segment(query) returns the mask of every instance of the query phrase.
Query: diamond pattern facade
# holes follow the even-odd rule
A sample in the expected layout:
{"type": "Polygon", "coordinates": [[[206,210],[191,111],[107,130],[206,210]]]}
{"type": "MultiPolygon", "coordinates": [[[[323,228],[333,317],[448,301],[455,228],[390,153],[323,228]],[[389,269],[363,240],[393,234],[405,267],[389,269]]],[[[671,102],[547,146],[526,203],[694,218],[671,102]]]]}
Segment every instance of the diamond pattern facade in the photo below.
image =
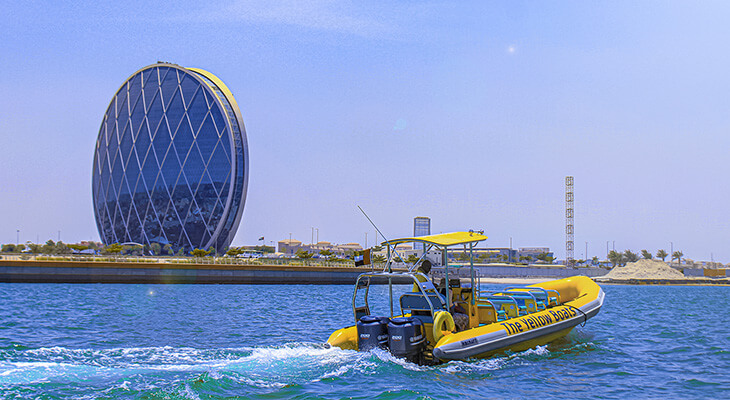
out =
{"type": "Polygon", "coordinates": [[[248,158],[245,131],[235,100],[221,81],[207,71],[188,69],[172,64],[156,64],[139,70],[123,84],[110,103],[100,129],[94,157],[92,186],[96,220],[101,239],[105,244],[133,242],[144,244],[170,244],[173,251],[214,248],[222,252],[229,246],[238,227],[243,209],[247,190],[248,158]]]}

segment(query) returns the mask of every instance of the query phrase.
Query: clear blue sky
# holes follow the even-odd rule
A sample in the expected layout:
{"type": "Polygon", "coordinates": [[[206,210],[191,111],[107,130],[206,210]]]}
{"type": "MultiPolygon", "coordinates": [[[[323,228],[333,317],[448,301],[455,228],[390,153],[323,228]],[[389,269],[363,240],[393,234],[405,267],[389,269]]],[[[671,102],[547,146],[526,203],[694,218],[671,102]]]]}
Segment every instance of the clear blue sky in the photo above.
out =
{"type": "Polygon", "coordinates": [[[615,241],[616,250],[669,249],[671,241],[691,259],[730,262],[729,130],[730,126],[730,31],[728,2],[467,2],[193,1],[153,4],[146,1],[67,3],[65,2],[3,2],[0,17],[0,211],[0,242],[15,242],[17,228],[22,241],[56,239],[59,229],[64,242],[98,238],[91,202],[91,165],[98,129],[109,101],[122,82],[137,69],[160,60],[211,70],[231,88],[241,107],[250,145],[250,179],[246,208],[234,245],[294,237],[308,243],[312,226],[319,229],[319,239],[339,243],[373,241],[374,231],[355,207],[360,204],[389,236],[410,235],[414,215],[431,216],[433,232],[484,228],[490,246],[536,246],[548,246],[564,257],[564,176],[576,176],[575,254],[581,259],[587,240],[590,254],[605,257],[606,241],[615,241]]]}

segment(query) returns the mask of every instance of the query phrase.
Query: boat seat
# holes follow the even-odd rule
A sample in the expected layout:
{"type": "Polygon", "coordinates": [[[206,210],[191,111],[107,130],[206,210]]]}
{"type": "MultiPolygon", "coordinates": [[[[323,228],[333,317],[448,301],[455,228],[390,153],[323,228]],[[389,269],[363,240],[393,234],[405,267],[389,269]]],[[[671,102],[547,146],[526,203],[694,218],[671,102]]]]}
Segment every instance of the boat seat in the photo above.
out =
{"type": "Polygon", "coordinates": [[[485,300],[481,300],[476,303],[478,319],[479,319],[479,324],[488,324],[496,322],[503,320],[507,318],[506,314],[504,310],[498,309],[495,306],[491,301],[485,300]]]}
{"type": "Polygon", "coordinates": [[[370,311],[368,306],[364,306],[360,307],[356,307],[355,310],[355,318],[358,322],[361,317],[368,315],[370,315],[370,311]]]}
{"type": "MultiPolygon", "coordinates": [[[[425,297],[422,293],[412,292],[401,294],[400,301],[401,310],[421,311],[431,311],[429,304],[425,297]]],[[[445,302],[441,295],[434,293],[428,293],[428,297],[434,307],[434,311],[439,310],[445,310],[446,308],[445,302]]]]}
{"type": "Polygon", "coordinates": [[[478,298],[478,301],[488,301],[492,303],[498,311],[502,312],[505,318],[510,318],[519,316],[519,310],[517,301],[511,296],[500,294],[490,294],[488,295],[483,295],[478,298]]]}
{"type": "Polygon", "coordinates": [[[539,306],[535,296],[528,291],[519,289],[514,289],[499,293],[511,297],[517,302],[521,315],[524,315],[536,312],[540,309],[544,309],[544,305],[541,307],[539,306]]]}

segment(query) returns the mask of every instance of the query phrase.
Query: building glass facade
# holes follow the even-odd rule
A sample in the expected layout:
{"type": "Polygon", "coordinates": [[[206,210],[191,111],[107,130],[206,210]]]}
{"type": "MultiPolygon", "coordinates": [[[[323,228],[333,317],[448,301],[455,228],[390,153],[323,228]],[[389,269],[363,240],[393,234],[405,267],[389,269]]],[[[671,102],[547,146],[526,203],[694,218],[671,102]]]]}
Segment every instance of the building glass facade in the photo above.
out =
{"type": "MultiPolygon", "coordinates": [[[[430,235],[430,217],[414,217],[414,231],[413,235],[414,237],[430,235]]],[[[425,244],[421,243],[413,243],[414,249],[418,247],[425,249],[425,244]]]]}
{"type": "Polygon", "coordinates": [[[218,78],[206,71],[184,68],[174,64],[159,63],[139,70],[124,83],[112,99],[101,124],[94,155],[92,181],[95,216],[101,239],[105,244],[133,242],[143,244],[171,245],[173,251],[212,247],[221,253],[229,246],[239,225],[245,202],[248,180],[248,152],[245,130],[239,109],[231,93],[218,78]]]}

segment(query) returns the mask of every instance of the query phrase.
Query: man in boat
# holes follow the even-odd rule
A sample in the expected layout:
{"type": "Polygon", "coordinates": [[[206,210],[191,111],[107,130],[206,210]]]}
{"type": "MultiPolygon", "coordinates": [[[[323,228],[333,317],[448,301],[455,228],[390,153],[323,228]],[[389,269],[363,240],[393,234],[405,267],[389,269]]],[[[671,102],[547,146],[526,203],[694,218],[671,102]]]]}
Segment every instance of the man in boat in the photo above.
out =
{"type": "MultiPolygon", "coordinates": [[[[469,322],[469,317],[465,309],[460,304],[452,304],[450,311],[458,332],[467,329],[469,322]]],[[[416,278],[420,282],[425,282],[428,278],[426,277],[431,270],[432,264],[430,260],[424,259],[417,269],[416,271],[422,273],[423,275],[417,274],[416,278]]],[[[419,289],[414,282],[413,288],[413,292],[419,292],[419,289]]]]}
{"type": "Polygon", "coordinates": [[[466,312],[466,310],[459,304],[454,303],[451,307],[450,312],[452,315],[457,331],[462,331],[468,328],[469,321],[469,317],[466,312]]]}
{"type": "MultiPolygon", "coordinates": [[[[425,258],[419,266],[416,271],[421,273],[424,275],[416,275],[416,279],[420,282],[425,282],[428,280],[427,276],[431,269],[432,265],[431,261],[425,258]]],[[[414,282],[413,292],[420,292],[418,286],[414,282]]]]}

